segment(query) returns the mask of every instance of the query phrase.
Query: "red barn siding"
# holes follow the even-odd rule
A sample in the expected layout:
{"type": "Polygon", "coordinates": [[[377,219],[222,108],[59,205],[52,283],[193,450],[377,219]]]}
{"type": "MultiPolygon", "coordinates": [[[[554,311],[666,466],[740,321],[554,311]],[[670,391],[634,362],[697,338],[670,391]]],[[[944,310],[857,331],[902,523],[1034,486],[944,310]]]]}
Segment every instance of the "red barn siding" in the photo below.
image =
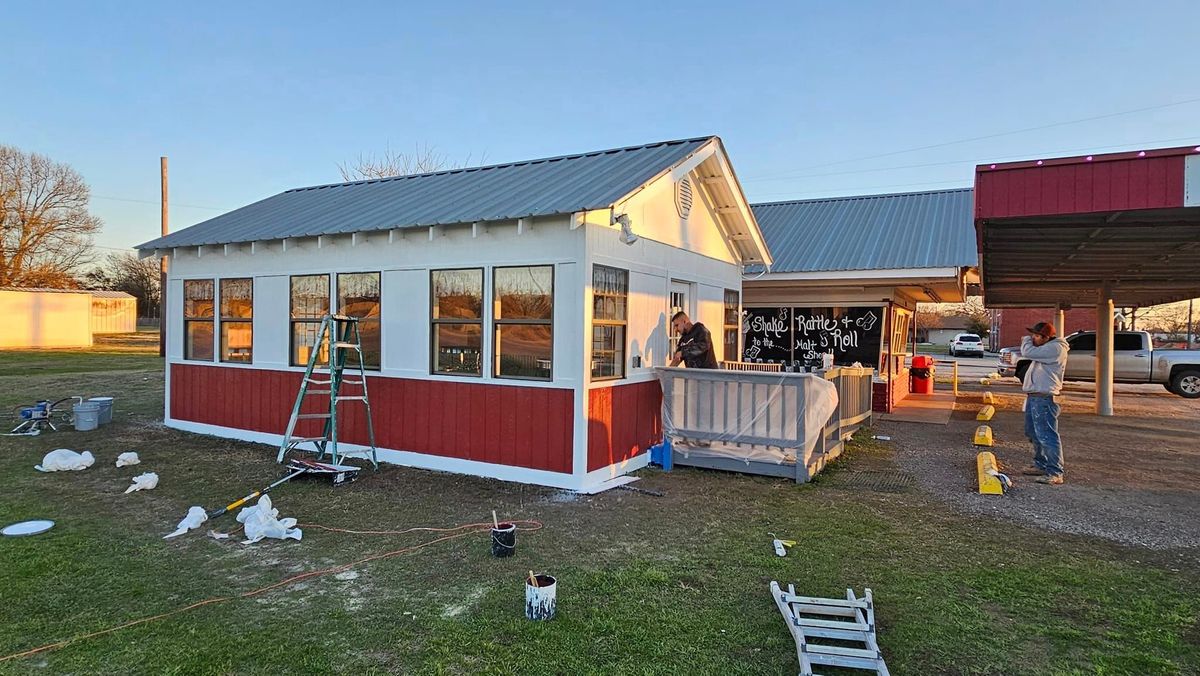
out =
{"type": "Polygon", "coordinates": [[[661,403],[662,393],[660,383],[656,380],[646,382],[593,389],[588,392],[588,454],[587,470],[591,471],[630,459],[645,451],[662,440],[661,417],[661,403]]]}
{"type": "MultiPolygon", "coordinates": [[[[377,446],[383,448],[565,473],[572,472],[573,446],[573,389],[510,386],[481,383],[368,376],[377,446]]],[[[170,410],[172,419],[275,434],[283,434],[303,375],[297,372],[186,364],[171,364],[170,410]]],[[[358,444],[367,444],[365,410],[351,402],[339,408],[339,439],[358,444]]],[[[320,436],[323,420],[305,420],[297,426],[303,436],[320,436]]],[[[322,412],[325,408],[318,397],[312,397],[304,404],[303,412],[322,412]]]]}
{"type": "Polygon", "coordinates": [[[1181,154],[1156,156],[1150,150],[1146,158],[1130,154],[1115,158],[1097,157],[1091,162],[1078,158],[1067,160],[1048,160],[1041,166],[1031,163],[1000,165],[995,170],[986,165],[977,168],[975,180],[975,214],[977,219],[1076,214],[1139,209],[1176,208],[1184,205],[1185,156],[1181,154]]]}

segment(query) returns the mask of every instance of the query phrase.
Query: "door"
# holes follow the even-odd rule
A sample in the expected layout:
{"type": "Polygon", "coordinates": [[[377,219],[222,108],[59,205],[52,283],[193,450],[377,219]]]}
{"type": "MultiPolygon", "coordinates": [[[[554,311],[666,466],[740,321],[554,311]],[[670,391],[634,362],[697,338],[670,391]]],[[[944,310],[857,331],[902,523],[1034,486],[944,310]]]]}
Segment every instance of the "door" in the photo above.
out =
{"type": "Polygon", "coordinates": [[[677,348],[679,337],[670,321],[676,313],[682,311],[687,313],[692,320],[696,321],[690,301],[691,297],[691,287],[689,283],[676,280],[672,280],[670,286],[668,321],[669,339],[669,357],[673,358],[677,348]]]}
{"type": "Polygon", "coordinates": [[[1114,335],[1114,380],[1136,382],[1146,382],[1150,381],[1151,361],[1151,353],[1148,345],[1143,345],[1146,339],[1143,334],[1135,332],[1123,333],[1119,332],[1114,335]]]}

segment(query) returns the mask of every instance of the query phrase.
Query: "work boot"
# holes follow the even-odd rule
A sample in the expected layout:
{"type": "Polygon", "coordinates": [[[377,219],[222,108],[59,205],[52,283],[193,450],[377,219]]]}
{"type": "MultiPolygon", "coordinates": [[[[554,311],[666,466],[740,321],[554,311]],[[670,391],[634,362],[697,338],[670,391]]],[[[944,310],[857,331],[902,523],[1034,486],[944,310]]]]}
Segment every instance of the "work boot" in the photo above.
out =
{"type": "Polygon", "coordinates": [[[1043,476],[1046,474],[1045,471],[1034,465],[1032,465],[1022,470],[1021,474],[1027,476],[1043,476]]]}
{"type": "Polygon", "coordinates": [[[1060,475],[1047,475],[1037,478],[1036,482],[1049,485],[1060,485],[1064,483],[1064,478],[1060,475]]]}

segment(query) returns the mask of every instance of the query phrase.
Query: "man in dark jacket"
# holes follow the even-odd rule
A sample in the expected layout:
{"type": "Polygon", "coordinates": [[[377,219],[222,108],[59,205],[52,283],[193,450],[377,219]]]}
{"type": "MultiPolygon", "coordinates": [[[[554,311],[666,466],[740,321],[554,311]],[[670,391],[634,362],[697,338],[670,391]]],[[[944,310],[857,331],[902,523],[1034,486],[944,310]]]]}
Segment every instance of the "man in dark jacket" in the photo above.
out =
{"type": "Polygon", "coordinates": [[[702,323],[693,323],[685,312],[680,311],[673,316],[671,321],[673,329],[679,337],[678,345],[670,366],[678,366],[681,361],[689,368],[699,368],[714,369],[718,368],[710,332],[702,323]]]}

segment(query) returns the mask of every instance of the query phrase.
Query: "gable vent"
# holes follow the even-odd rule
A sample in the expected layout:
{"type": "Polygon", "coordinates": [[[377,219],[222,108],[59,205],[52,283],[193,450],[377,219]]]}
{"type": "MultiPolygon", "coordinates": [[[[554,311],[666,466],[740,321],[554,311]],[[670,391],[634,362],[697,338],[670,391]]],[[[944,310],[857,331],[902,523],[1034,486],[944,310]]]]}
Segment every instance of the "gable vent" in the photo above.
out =
{"type": "Polygon", "coordinates": [[[688,219],[693,201],[693,191],[691,182],[689,178],[685,177],[676,183],[675,190],[675,200],[678,214],[683,219],[688,219]]]}

